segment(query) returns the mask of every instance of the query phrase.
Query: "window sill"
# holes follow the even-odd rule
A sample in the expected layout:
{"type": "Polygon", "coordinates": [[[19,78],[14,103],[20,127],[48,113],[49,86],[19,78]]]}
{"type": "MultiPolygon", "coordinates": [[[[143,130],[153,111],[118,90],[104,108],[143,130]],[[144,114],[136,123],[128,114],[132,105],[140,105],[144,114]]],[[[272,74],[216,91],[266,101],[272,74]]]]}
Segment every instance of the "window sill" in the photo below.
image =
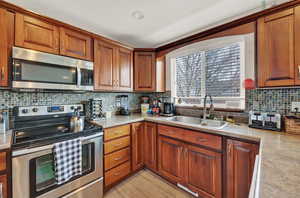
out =
{"type": "MultiPolygon", "coordinates": [[[[195,105],[191,105],[185,104],[181,105],[177,104],[176,105],[175,104],[176,108],[180,108],[191,109],[203,110],[204,108],[203,106],[195,105]]],[[[245,110],[241,109],[236,109],[226,108],[222,108],[214,107],[214,111],[232,112],[241,113],[245,112],[245,110]]]]}

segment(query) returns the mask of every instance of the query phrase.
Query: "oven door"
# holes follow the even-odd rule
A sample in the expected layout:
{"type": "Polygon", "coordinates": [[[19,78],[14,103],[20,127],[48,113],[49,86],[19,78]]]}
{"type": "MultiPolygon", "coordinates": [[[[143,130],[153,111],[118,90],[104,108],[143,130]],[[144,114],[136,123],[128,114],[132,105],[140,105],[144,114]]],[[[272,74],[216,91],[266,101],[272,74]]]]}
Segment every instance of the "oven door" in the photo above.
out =
{"type": "MultiPolygon", "coordinates": [[[[12,165],[13,169],[12,173],[13,177],[13,198],[54,198],[63,196],[81,188],[85,189],[85,186],[93,182],[93,186],[97,185],[98,191],[99,194],[102,189],[102,182],[95,182],[103,177],[103,160],[102,162],[103,154],[103,139],[101,135],[97,137],[88,137],[83,141],[82,150],[82,163],[83,171],[82,175],[73,178],[64,184],[58,185],[55,180],[53,154],[52,151],[53,145],[44,146],[44,147],[15,151],[13,153],[12,165]]],[[[95,192],[95,189],[91,190],[95,192]]]]}

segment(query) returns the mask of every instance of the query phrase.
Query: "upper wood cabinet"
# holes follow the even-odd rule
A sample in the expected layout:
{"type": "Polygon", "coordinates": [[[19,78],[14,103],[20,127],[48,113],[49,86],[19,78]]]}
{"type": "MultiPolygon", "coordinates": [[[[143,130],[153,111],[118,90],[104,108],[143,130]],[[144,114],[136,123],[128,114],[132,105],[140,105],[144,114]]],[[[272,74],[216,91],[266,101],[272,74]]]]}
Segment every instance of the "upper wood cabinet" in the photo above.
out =
{"type": "Polygon", "coordinates": [[[258,83],[259,87],[291,86],[296,84],[300,84],[299,76],[300,68],[300,43],[299,45],[300,38],[299,34],[300,20],[300,12],[299,7],[296,7],[263,17],[258,19],[258,36],[257,34],[258,42],[258,83]]]}
{"type": "Polygon", "coordinates": [[[113,90],[114,86],[115,86],[114,73],[114,68],[116,64],[116,48],[115,46],[105,42],[99,40],[95,40],[94,45],[94,86],[96,90],[113,90]]]}
{"type": "Polygon", "coordinates": [[[0,30],[1,28],[0,35],[0,59],[0,86],[8,86],[8,71],[9,53],[8,49],[9,47],[9,19],[8,12],[5,10],[1,8],[0,9],[0,30]]]}
{"type": "Polygon", "coordinates": [[[15,32],[15,45],[21,47],[32,49],[36,50],[50,53],[59,54],[59,28],[56,26],[41,20],[31,17],[18,13],[16,13],[15,32]]]}
{"type": "Polygon", "coordinates": [[[134,82],[135,87],[135,91],[149,91],[154,92],[156,88],[156,75],[155,56],[155,52],[135,52],[134,55],[134,70],[135,78],[134,76],[135,84],[134,82]]]}
{"type": "Polygon", "coordinates": [[[132,171],[134,171],[138,170],[144,166],[144,162],[143,158],[144,154],[144,123],[142,122],[132,123],[131,137],[132,141],[132,171]]]}
{"type": "Polygon", "coordinates": [[[165,68],[165,58],[164,56],[160,57],[156,57],[156,53],[153,51],[135,51],[134,56],[134,90],[136,91],[147,92],[165,92],[166,89],[165,84],[166,86],[165,77],[166,73],[165,68]]]}
{"type": "Polygon", "coordinates": [[[258,153],[258,145],[242,142],[234,140],[227,140],[227,183],[227,198],[243,198],[248,197],[249,192],[251,184],[254,167],[255,162],[255,158],[258,153]]]}
{"type": "Polygon", "coordinates": [[[60,54],[67,56],[75,57],[81,59],[92,60],[92,38],[86,35],[64,28],[60,28],[60,54]]]}
{"type": "Polygon", "coordinates": [[[127,49],[120,47],[118,48],[117,49],[117,62],[118,62],[116,67],[116,78],[115,76],[116,81],[116,85],[120,91],[132,91],[133,89],[133,54],[132,50],[127,49]]]}
{"type": "Polygon", "coordinates": [[[133,77],[132,73],[133,67],[132,61],[133,57],[133,53],[131,50],[120,47],[105,41],[95,40],[94,45],[94,75],[95,89],[98,90],[123,91],[133,91],[133,77]]]}
{"type": "Polygon", "coordinates": [[[144,162],[146,166],[147,167],[153,170],[157,170],[157,125],[154,123],[149,122],[145,122],[144,142],[144,162]]]}

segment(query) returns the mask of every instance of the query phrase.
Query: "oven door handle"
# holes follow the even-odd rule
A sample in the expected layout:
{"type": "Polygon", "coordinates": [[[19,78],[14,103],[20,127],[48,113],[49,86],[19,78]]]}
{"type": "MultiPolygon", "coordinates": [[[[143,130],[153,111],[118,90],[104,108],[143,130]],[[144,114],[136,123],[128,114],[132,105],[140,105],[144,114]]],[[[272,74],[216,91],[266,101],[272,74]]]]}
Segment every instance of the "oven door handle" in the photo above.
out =
{"type": "MultiPolygon", "coordinates": [[[[15,157],[23,155],[29,154],[46,150],[52,150],[54,146],[54,144],[50,144],[52,145],[48,145],[34,148],[25,149],[14,151],[12,153],[12,157],[15,157]]],[[[101,138],[101,141],[104,141],[102,140],[103,134],[103,132],[89,136],[83,137],[81,137],[82,142],[83,146],[85,144],[91,143],[97,141],[98,138],[101,138]]]]}

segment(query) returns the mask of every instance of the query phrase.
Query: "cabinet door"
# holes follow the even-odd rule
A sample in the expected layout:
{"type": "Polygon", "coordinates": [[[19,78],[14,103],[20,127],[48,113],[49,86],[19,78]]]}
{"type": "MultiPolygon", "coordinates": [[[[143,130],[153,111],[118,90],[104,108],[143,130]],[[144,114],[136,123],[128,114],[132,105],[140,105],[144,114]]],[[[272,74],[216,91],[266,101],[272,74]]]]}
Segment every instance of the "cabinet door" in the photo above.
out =
{"type": "Polygon", "coordinates": [[[157,159],[156,161],[157,155],[157,133],[156,124],[148,122],[145,122],[145,127],[144,152],[144,162],[147,167],[154,170],[157,170],[157,159]]]}
{"type": "Polygon", "coordinates": [[[15,42],[16,46],[27,48],[40,51],[57,54],[59,53],[59,32],[58,27],[44,21],[40,20],[18,13],[16,13],[15,34],[15,42]]]}
{"type": "Polygon", "coordinates": [[[92,60],[92,38],[86,35],[64,28],[60,28],[60,53],[63,55],[77,58],[81,59],[92,60]]]}
{"type": "Polygon", "coordinates": [[[215,197],[216,198],[222,198],[222,161],[221,154],[216,152],[211,151],[195,146],[187,145],[185,151],[185,155],[186,171],[185,178],[187,187],[192,191],[198,193],[200,197],[207,198],[215,197]]]}
{"type": "Polygon", "coordinates": [[[112,90],[115,84],[114,81],[114,77],[113,75],[115,62],[115,50],[116,52],[115,46],[105,42],[101,41],[97,40],[99,41],[95,41],[94,48],[94,81],[95,85],[94,86],[96,90],[112,90]]]}
{"type": "Polygon", "coordinates": [[[178,183],[183,184],[184,174],[184,161],[183,156],[184,158],[183,152],[184,148],[182,142],[169,138],[163,136],[159,136],[158,141],[158,170],[160,174],[168,178],[172,181],[178,183]]]}
{"type": "Polygon", "coordinates": [[[144,150],[144,123],[142,122],[138,122],[140,123],[133,123],[132,126],[131,137],[132,135],[132,170],[135,171],[143,167],[144,165],[143,155],[144,151],[143,148],[144,150]]]}
{"type": "Polygon", "coordinates": [[[258,153],[258,145],[246,143],[234,140],[228,140],[227,143],[227,198],[243,198],[248,197],[250,187],[251,183],[254,166],[255,158],[258,153]]]}
{"type": "Polygon", "coordinates": [[[298,6],[294,8],[295,22],[295,56],[295,67],[296,65],[295,74],[295,83],[296,85],[300,85],[300,27],[300,6],[298,6]]]}
{"type": "Polygon", "coordinates": [[[155,52],[135,52],[134,63],[135,77],[134,75],[135,86],[135,90],[138,91],[155,91],[156,85],[156,77],[155,72],[156,74],[155,59],[155,52]]]}
{"type": "Polygon", "coordinates": [[[124,48],[118,48],[118,58],[117,56],[118,64],[118,69],[116,81],[117,86],[119,91],[132,91],[133,87],[133,55],[132,51],[124,48]]]}
{"type": "Polygon", "coordinates": [[[258,21],[258,72],[259,87],[287,86],[294,85],[295,79],[294,46],[294,9],[287,9],[289,10],[282,11],[275,14],[260,18],[258,21]]]}
{"type": "Polygon", "coordinates": [[[9,58],[8,51],[8,33],[9,35],[8,28],[8,15],[7,11],[1,8],[0,9],[0,30],[1,28],[0,35],[0,52],[1,50],[0,57],[0,86],[8,86],[8,62],[9,58]]]}

